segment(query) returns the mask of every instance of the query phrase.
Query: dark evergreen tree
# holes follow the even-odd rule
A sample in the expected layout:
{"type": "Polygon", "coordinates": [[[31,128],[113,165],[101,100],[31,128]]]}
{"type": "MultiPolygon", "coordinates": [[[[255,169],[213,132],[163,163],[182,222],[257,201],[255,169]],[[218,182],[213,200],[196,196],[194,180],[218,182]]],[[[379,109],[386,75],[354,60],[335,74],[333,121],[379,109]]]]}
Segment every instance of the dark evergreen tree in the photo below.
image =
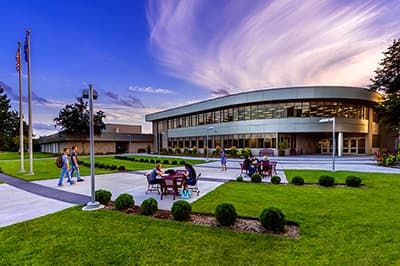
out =
{"type": "MultiPolygon", "coordinates": [[[[11,109],[10,100],[2,87],[0,85],[0,151],[18,151],[19,147],[19,115],[17,111],[11,109]]],[[[24,136],[27,136],[28,130],[27,124],[24,121],[24,136]]]]}
{"type": "Polygon", "coordinates": [[[393,41],[392,45],[383,53],[384,57],[379,64],[380,66],[375,72],[375,77],[371,81],[370,88],[374,90],[382,93],[383,101],[378,108],[378,112],[380,119],[380,123],[383,129],[396,131],[400,140],[400,39],[398,39],[393,41]]]}
{"type": "MultiPolygon", "coordinates": [[[[70,105],[66,105],[59,113],[58,117],[54,119],[56,126],[60,126],[62,130],[61,132],[65,134],[70,135],[78,136],[81,138],[82,146],[82,151],[84,154],[84,145],[85,141],[89,136],[89,116],[88,103],[84,101],[82,97],[78,97],[76,102],[70,105]]],[[[103,111],[97,111],[94,115],[93,119],[94,123],[94,135],[100,136],[102,132],[106,127],[103,120],[106,117],[103,111]]]]}

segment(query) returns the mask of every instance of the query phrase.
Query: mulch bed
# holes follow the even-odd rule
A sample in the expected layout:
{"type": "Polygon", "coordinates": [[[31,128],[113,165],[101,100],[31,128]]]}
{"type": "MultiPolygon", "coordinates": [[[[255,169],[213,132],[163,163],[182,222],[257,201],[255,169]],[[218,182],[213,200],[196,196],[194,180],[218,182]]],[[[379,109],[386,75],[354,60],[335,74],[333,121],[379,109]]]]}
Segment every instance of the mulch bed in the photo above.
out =
{"type": "MultiPolygon", "coordinates": [[[[239,217],[234,225],[228,227],[224,227],[218,224],[215,217],[212,215],[197,213],[192,213],[188,222],[193,224],[211,227],[218,227],[225,228],[229,230],[240,232],[255,233],[264,234],[274,236],[292,238],[300,238],[300,231],[299,226],[293,225],[285,225],[284,231],[278,234],[276,234],[271,231],[266,230],[257,219],[249,218],[239,217]]],[[[172,216],[171,211],[167,210],[158,210],[152,217],[159,219],[170,220],[174,220],[172,216]]],[[[141,210],[139,206],[134,206],[136,207],[123,210],[120,211],[129,214],[140,215],[141,210]]],[[[111,202],[104,208],[108,210],[119,211],[116,210],[113,202],[111,202]]]]}

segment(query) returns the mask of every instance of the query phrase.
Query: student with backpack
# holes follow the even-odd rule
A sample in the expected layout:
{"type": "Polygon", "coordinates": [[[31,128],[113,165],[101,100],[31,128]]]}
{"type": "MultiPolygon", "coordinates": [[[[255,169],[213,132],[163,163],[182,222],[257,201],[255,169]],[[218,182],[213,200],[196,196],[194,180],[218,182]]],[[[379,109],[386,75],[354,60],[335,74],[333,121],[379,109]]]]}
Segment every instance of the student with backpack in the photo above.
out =
{"type": "Polygon", "coordinates": [[[77,182],[82,182],[85,180],[80,177],[80,176],[78,160],[78,149],[76,146],[72,146],[70,158],[71,158],[71,178],[73,178],[74,171],[75,173],[76,171],[77,182]]]}
{"type": "Polygon", "coordinates": [[[64,154],[60,157],[62,158],[57,158],[57,159],[56,163],[58,167],[61,165],[61,174],[59,178],[58,185],[59,187],[63,186],[63,180],[66,174],[68,179],[67,182],[71,185],[75,183],[73,182],[75,181],[71,180],[70,169],[69,156],[70,152],[69,148],[64,148],[64,154]]]}

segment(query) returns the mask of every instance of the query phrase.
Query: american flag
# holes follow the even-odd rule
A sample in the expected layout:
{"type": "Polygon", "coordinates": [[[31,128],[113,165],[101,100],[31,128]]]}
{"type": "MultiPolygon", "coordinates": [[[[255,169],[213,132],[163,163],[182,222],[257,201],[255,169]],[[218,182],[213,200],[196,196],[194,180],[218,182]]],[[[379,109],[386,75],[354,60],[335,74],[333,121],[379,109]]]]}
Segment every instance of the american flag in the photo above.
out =
{"type": "Polygon", "coordinates": [[[20,49],[18,48],[16,55],[16,71],[19,72],[20,72],[21,68],[21,64],[20,53],[20,49]]]}

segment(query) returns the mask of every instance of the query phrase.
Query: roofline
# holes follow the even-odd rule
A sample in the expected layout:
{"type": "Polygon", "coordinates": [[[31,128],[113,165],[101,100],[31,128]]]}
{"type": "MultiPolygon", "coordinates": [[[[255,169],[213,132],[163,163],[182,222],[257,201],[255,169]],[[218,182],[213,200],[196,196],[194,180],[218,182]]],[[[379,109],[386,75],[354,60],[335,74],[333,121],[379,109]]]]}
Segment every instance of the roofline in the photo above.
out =
{"type": "MultiPolygon", "coordinates": [[[[167,109],[153,113],[145,115],[145,121],[149,122],[173,116],[164,116],[162,114],[167,112],[171,112],[177,110],[193,107],[197,105],[204,104],[215,101],[222,101],[227,98],[239,97],[242,95],[256,93],[272,92],[278,90],[283,90],[314,89],[326,89],[330,88],[335,89],[354,89],[363,90],[368,93],[375,94],[374,98],[378,99],[381,98],[380,94],[372,90],[365,87],[347,86],[331,85],[315,85],[311,86],[294,86],[280,87],[264,88],[232,94],[222,96],[184,105],[167,109]],[[151,118],[160,116],[161,114],[162,118],[151,118]]],[[[293,98],[281,99],[271,99],[271,101],[277,101],[281,100],[283,101],[287,100],[287,101],[299,99],[314,99],[325,98],[323,97],[316,98],[310,97],[297,98],[293,98]]],[[[360,98],[342,97],[337,97],[340,99],[358,99],[360,98]]],[[[216,106],[209,109],[223,107],[218,105],[216,106]]],[[[255,102],[266,101],[264,100],[257,101],[248,101],[251,102],[255,102]]],[[[191,113],[197,112],[202,110],[196,110],[191,113]]],[[[232,104],[235,105],[244,104],[242,103],[232,104]]],[[[366,100],[365,98],[360,100],[366,100]]],[[[327,98],[332,98],[331,96],[327,98]]],[[[373,101],[372,99],[369,101],[373,101]]]]}

